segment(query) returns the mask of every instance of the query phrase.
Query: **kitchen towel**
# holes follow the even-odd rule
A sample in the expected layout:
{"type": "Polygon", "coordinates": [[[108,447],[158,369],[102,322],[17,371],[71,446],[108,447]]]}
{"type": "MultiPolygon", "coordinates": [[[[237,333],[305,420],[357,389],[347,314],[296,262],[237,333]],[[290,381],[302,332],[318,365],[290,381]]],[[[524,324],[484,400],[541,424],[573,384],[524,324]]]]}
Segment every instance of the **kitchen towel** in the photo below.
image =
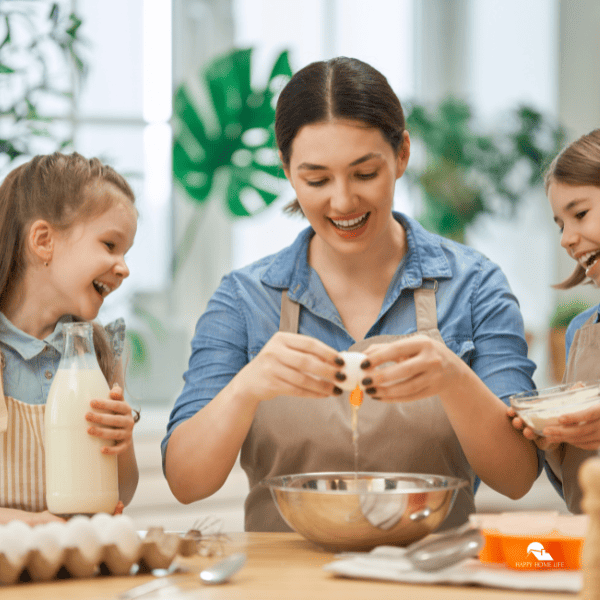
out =
{"type": "Polygon", "coordinates": [[[389,546],[380,546],[367,553],[351,553],[338,555],[339,559],[324,566],[325,570],[340,576],[352,578],[373,579],[411,583],[471,585],[522,590],[539,590],[578,593],[582,587],[582,572],[578,570],[557,570],[518,571],[502,565],[483,564],[477,559],[468,559],[445,569],[433,572],[427,572],[416,570],[405,556],[405,548],[389,546]]]}

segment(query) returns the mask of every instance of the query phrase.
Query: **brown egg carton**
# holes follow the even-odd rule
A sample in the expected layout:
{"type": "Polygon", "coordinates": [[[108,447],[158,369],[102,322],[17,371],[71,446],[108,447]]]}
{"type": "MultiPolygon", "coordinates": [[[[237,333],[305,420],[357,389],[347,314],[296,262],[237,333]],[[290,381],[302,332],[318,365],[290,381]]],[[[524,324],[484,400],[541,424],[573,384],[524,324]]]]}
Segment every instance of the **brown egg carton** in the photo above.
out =
{"type": "Polygon", "coordinates": [[[167,569],[177,555],[186,557],[197,553],[196,540],[173,533],[166,533],[160,526],[149,529],[134,555],[124,555],[115,543],[103,545],[98,558],[92,559],[84,554],[79,547],[64,547],[56,556],[49,558],[37,549],[30,549],[26,555],[15,564],[4,553],[0,551],[0,584],[8,585],[17,583],[33,581],[45,581],[53,579],[80,578],[111,575],[124,576],[134,572],[147,574],[155,569],[167,569]]]}

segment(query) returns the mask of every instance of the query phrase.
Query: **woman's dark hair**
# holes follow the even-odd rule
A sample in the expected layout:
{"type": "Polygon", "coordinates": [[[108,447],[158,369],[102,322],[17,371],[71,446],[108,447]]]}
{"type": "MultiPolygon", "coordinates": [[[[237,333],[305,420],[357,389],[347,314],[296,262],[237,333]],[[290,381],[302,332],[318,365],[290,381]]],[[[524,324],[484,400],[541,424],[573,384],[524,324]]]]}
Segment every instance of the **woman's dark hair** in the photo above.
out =
{"type": "MultiPolygon", "coordinates": [[[[556,182],[571,186],[591,186],[600,187],[600,129],[596,129],[582,136],[564,148],[551,164],[545,175],[545,185],[547,193],[551,183],[556,182]]],[[[553,286],[558,289],[570,289],[586,280],[585,269],[578,263],[573,273],[564,281],[553,286]]]]}
{"type": "MultiPolygon", "coordinates": [[[[359,121],[380,130],[395,152],[401,147],[405,126],[405,120],[401,103],[384,76],[373,67],[357,59],[344,57],[339,57],[328,60],[311,63],[296,73],[280,93],[276,107],[275,128],[276,139],[284,166],[289,166],[293,141],[301,128],[306,125],[340,119],[359,121]]],[[[301,212],[300,204],[296,200],[283,209],[290,213],[301,212]]]]}

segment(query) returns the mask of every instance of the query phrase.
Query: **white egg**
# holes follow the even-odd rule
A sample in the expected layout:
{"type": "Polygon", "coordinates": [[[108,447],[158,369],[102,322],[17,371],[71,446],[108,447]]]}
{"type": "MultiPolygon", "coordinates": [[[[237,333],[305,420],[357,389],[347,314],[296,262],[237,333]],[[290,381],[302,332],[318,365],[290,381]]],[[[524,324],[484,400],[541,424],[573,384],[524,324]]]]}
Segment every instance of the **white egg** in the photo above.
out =
{"type": "Polygon", "coordinates": [[[31,542],[32,528],[22,521],[14,520],[0,528],[0,550],[13,565],[17,565],[22,561],[29,551],[31,546],[31,542]]]}
{"type": "Polygon", "coordinates": [[[114,517],[113,517],[107,513],[97,513],[91,518],[91,522],[98,536],[103,544],[109,544],[113,542],[110,538],[109,529],[112,523],[114,517]]]}
{"type": "Polygon", "coordinates": [[[133,520],[128,515],[117,515],[111,518],[111,523],[107,525],[107,530],[105,539],[107,544],[112,543],[116,545],[124,556],[132,559],[138,551],[141,544],[141,540],[135,529],[133,520]]]}
{"type": "Polygon", "coordinates": [[[66,536],[67,524],[66,522],[60,522],[55,521],[47,523],[42,526],[53,535],[62,547],[66,546],[64,542],[66,536]]]}
{"type": "Polygon", "coordinates": [[[31,537],[31,548],[38,550],[48,561],[53,561],[59,558],[63,550],[62,543],[62,530],[60,533],[51,525],[56,525],[60,528],[59,523],[50,523],[34,527],[31,537]]]}
{"type": "Polygon", "coordinates": [[[339,355],[344,361],[344,366],[340,368],[340,371],[346,375],[346,379],[341,382],[336,382],[337,386],[346,391],[353,391],[358,384],[362,390],[364,388],[361,383],[364,378],[364,372],[359,365],[367,358],[365,354],[358,352],[340,352],[339,355]]]}
{"type": "Polygon", "coordinates": [[[100,557],[102,550],[102,544],[89,518],[82,516],[76,516],[69,520],[66,527],[64,542],[65,547],[72,548],[78,548],[85,559],[91,562],[96,562],[100,557]]]}

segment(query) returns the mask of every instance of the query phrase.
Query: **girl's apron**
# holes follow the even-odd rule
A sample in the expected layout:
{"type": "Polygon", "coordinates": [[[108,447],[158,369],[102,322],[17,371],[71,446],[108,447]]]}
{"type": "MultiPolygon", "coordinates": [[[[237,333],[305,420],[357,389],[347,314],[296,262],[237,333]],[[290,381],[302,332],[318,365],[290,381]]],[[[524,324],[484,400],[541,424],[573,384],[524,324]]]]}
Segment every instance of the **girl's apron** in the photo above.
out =
{"type": "MultiPolygon", "coordinates": [[[[594,323],[597,315],[593,314],[576,332],[570,349],[568,361],[562,383],[573,383],[579,381],[588,381],[600,379],[600,323],[594,323]]],[[[599,455],[596,450],[583,450],[572,445],[562,443],[554,450],[546,452],[546,458],[553,471],[562,482],[564,496],[567,506],[571,512],[580,513],[581,508],[580,504],[582,493],[578,484],[577,475],[579,467],[583,461],[590,457],[599,455]]]]}
{"type": "MultiPolygon", "coordinates": [[[[351,408],[346,394],[325,399],[304,398],[281,396],[260,404],[241,451],[241,464],[249,478],[250,490],[245,505],[245,530],[250,531],[290,531],[280,516],[267,487],[258,485],[263,478],[282,475],[315,472],[353,472],[355,467],[351,427],[351,408]]],[[[382,403],[365,395],[358,417],[358,471],[403,472],[433,474],[463,478],[471,484],[459,490],[453,507],[442,528],[462,524],[474,509],[474,473],[466,459],[456,435],[437,396],[411,402],[382,403]]],[[[438,330],[435,289],[418,288],[414,293],[418,333],[443,342],[438,330]]],[[[280,331],[297,333],[300,306],[289,298],[285,289],[282,294],[280,331]]],[[[363,351],[372,344],[389,342],[416,334],[377,336],[362,340],[350,347],[350,351],[363,351]]]]}
{"type": "Polygon", "coordinates": [[[4,395],[3,373],[5,366],[5,356],[0,351],[0,507],[20,509],[31,512],[40,512],[46,510],[45,487],[44,420],[43,422],[45,405],[30,405],[4,395]]]}

